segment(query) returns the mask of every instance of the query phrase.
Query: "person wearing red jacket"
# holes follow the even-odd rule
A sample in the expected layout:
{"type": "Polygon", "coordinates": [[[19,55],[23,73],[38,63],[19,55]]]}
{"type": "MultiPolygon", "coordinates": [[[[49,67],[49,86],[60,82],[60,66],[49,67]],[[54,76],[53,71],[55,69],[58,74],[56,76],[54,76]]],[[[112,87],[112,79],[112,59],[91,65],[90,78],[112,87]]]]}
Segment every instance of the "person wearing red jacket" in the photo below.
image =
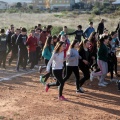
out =
{"type": "Polygon", "coordinates": [[[35,36],[35,30],[31,30],[31,33],[27,40],[26,44],[28,47],[29,56],[29,60],[28,63],[31,63],[30,69],[32,70],[33,69],[35,65],[36,55],[36,50],[37,42],[37,38],[35,36]]]}
{"type": "Polygon", "coordinates": [[[42,32],[40,34],[40,41],[42,44],[42,48],[43,48],[46,41],[47,37],[49,34],[48,35],[46,27],[44,27],[42,32]]]}

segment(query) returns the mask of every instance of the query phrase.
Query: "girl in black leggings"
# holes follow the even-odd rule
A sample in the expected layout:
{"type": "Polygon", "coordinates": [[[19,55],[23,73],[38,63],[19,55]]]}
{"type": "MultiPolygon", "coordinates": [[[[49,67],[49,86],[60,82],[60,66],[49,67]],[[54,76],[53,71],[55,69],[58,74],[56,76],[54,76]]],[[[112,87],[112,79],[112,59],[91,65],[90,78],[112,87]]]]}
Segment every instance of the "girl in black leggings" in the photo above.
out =
{"type": "Polygon", "coordinates": [[[64,57],[64,51],[65,47],[66,47],[64,42],[60,41],[61,42],[58,42],[53,52],[53,54],[49,62],[48,63],[46,70],[48,73],[50,70],[51,65],[52,63],[52,68],[53,74],[56,79],[56,82],[47,84],[45,89],[46,91],[47,93],[48,91],[48,89],[52,86],[59,86],[59,95],[58,99],[61,100],[66,100],[64,96],[62,96],[62,94],[64,83],[62,76],[63,67],[64,57]]]}
{"type": "Polygon", "coordinates": [[[76,40],[74,40],[71,44],[67,53],[66,68],[66,75],[64,79],[64,81],[67,81],[71,75],[73,71],[74,75],[75,73],[76,83],[77,93],[81,93],[82,92],[79,87],[79,82],[80,78],[78,65],[80,57],[81,58],[77,50],[77,49],[79,46],[79,42],[76,40]]]}
{"type": "MultiPolygon", "coordinates": [[[[95,59],[95,57],[91,57],[89,50],[89,46],[90,44],[89,40],[85,39],[87,40],[82,41],[80,45],[79,51],[79,55],[83,58],[79,60],[79,67],[83,74],[83,77],[80,81],[80,87],[82,87],[82,86],[85,82],[87,80],[90,78],[90,73],[89,69],[91,64],[91,60],[94,59],[95,59]]],[[[82,91],[82,88],[81,89],[82,91]]]]}

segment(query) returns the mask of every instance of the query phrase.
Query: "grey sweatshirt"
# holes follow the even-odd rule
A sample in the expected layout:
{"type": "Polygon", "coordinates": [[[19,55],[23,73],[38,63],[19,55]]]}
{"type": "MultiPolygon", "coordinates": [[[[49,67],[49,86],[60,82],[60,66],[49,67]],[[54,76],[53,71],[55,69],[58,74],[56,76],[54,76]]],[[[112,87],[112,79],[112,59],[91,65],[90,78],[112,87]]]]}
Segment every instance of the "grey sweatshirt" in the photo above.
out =
{"type": "Polygon", "coordinates": [[[0,35],[0,51],[6,51],[7,50],[7,46],[6,39],[7,41],[7,36],[4,34],[5,35],[0,35]]]}
{"type": "Polygon", "coordinates": [[[67,56],[66,65],[69,66],[78,66],[79,62],[79,59],[81,59],[81,55],[80,57],[79,54],[77,50],[73,48],[71,49],[67,52],[67,56]]]}

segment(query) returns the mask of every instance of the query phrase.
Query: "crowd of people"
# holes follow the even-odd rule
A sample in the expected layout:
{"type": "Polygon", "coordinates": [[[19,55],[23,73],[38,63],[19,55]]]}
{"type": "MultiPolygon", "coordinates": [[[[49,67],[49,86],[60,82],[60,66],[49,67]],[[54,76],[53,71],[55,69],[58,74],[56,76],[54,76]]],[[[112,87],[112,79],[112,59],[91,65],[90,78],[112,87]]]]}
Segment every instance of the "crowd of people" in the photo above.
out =
{"type": "Polygon", "coordinates": [[[58,86],[59,92],[59,97],[58,95],[59,100],[67,100],[62,94],[65,83],[70,77],[73,71],[75,76],[76,84],[76,93],[85,93],[82,87],[86,81],[90,79],[92,82],[94,78],[99,79],[98,86],[105,87],[109,84],[105,79],[108,73],[110,73],[110,81],[118,81],[114,77],[114,73],[118,77],[120,76],[117,71],[117,62],[116,51],[119,46],[120,42],[120,21],[115,31],[111,31],[107,30],[104,25],[104,19],[102,19],[98,25],[96,32],[92,22],[89,23],[89,27],[84,31],[82,30],[82,26],[80,25],[77,26],[77,30],[71,33],[68,32],[67,26],[64,26],[62,31],[57,35],[52,35],[51,33],[53,26],[51,25],[42,28],[40,23],[31,30],[30,35],[27,35],[27,29],[23,27],[14,29],[14,25],[11,25],[9,29],[5,32],[4,28],[0,30],[1,35],[0,36],[0,67],[3,62],[3,68],[6,69],[6,59],[9,54],[10,56],[8,62],[10,66],[14,59],[17,59],[16,67],[16,71],[19,72],[21,66],[25,72],[27,71],[26,66],[30,63],[30,70],[34,70],[34,67],[38,67],[40,59],[44,59],[45,66],[40,66],[39,68],[40,74],[43,69],[47,69],[44,75],[40,75],[40,82],[45,85],[45,91],[48,92],[49,88],[53,86],[58,86]],[[54,77],[53,83],[47,83],[47,81],[50,76],[54,77]],[[70,40],[69,35],[75,35],[75,40],[70,40]],[[81,70],[83,76],[81,79],[79,70],[81,70]]]}

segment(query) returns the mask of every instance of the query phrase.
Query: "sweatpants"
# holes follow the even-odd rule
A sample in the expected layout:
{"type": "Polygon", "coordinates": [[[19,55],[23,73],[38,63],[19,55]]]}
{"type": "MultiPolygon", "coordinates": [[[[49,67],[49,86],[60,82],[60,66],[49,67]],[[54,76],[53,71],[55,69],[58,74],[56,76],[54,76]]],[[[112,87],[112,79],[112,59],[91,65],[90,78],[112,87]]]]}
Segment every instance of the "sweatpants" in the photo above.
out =
{"type": "Polygon", "coordinates": [[[6,66],[6,50],[4,51],[0,51],[0,67],[2,62],[3,62],[3,68],[7,67],[6,66]]]}
{"type": "Polygon", "coordinates": [[[55,86],[59,86],[59,97],[62,96],[63,89],[64,83],[64,79],[63,81],[62,75],[63,69],[56,69],[58,70],[53,70],[53,74],[56,79],[56,82],[52,83],[50,83],[49,82],[48,87],[55,86]]]}
{"type": "Polygon", "coordinates": [[[27,50],[22,51],[22,50],[19,49],[18,51],[18,55],[17,66],[17,70],[19,70],[19,67],[22,62],[23,66],[22,64],[24,70],[25,68],[26,70],[27,61],[28,57],[28,53],[27,50]]]}
{"type": "Polygon", "coordinates": [[[65,83],[70,77],[72,73],[73,72],[75,76],[76,80],[76,87],[78,91],[80,86],[79,85],[80,75],[79,74],[79,70],[78,66],[66,66],[66,74],[63,80],[64,80],[65,83]]]}
{"type": "Polygon", "coordinates": [[[11,44],[9,44],[8,47],[7,55],[11,52],[12,48],[11,44]]]}
{"type": "Polygon", "coordinates": [[[10,63],[14,60],[13,59],[17,58],[18,50],[18,48],[14,49],[16,48],[12,48],[12,51],[11,56],[9,60],[9,64],[10,63]]]}
{"type": "Polygon", "coordinates": [[[100,60],[97,60],[98,65],[100,69],[100,71],[99,72],[95,72],[94,74],[94,72],[92,73],[93,77],[95,77],[99,76],[99,83],[103,83],[106,76],[107,76],[108,70],[108,63],[104,61],[100,60]]]}
{"type": "Polygon", "coordinates": [[[29,52],[29,63],[31,63],[30,69],[33,69],[35,65],[36,55],[36,51],[32,51],[34,52],[29,52]]]}

